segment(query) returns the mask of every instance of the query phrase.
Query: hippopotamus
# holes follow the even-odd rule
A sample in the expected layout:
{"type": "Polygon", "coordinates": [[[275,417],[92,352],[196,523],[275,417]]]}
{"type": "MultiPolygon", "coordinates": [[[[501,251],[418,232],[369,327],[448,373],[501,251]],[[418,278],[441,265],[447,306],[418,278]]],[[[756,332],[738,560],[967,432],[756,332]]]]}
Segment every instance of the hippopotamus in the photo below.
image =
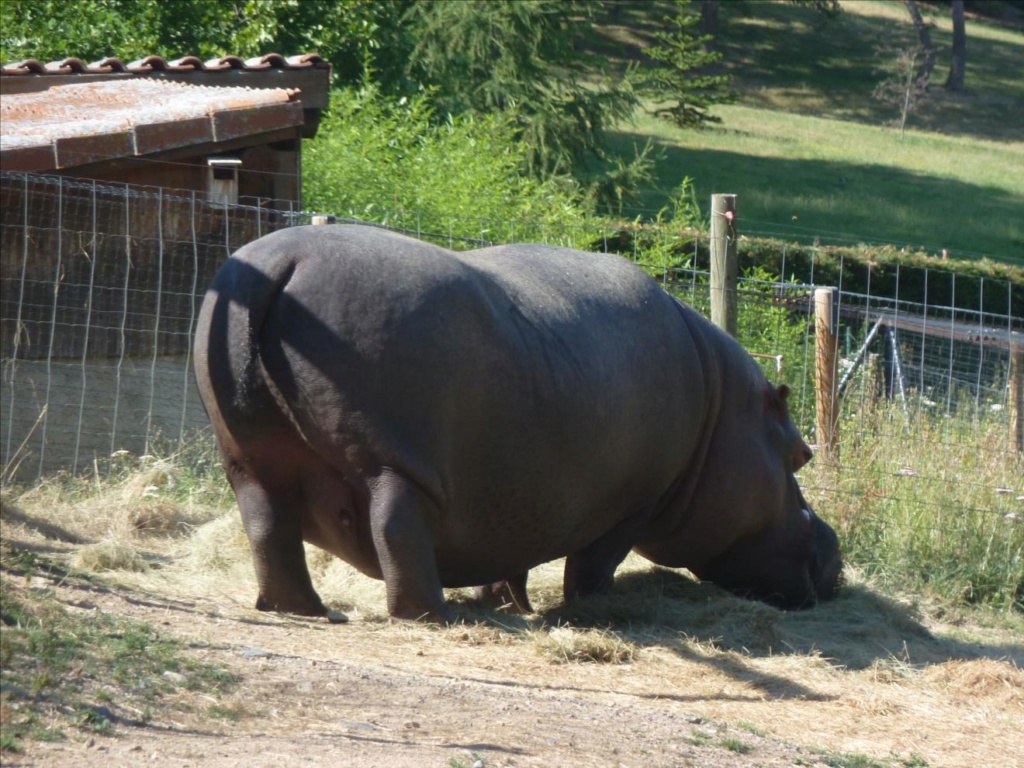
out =
{"type": "Polygon", "coordinates": [[[223,263],[207,291],[197,323],[194,360],[198,386],[250,543],[258,585],[257,609],[315,616],[328,614],[306,568],[304,541],[323,549],[384,583],[391,617],[451,622],[457,617],[444,598],[443,588],[479,586],[482,595],[510,596],[526,609],[526,573],[538,564],[565,557],[564,593],[567,600],[610,589],[615,570],[632,550],[662,566],[687,568],[700,579],[787,609],[809,606],[836,593],[842,566],[837,535],[806,503],[794,474],[813,456],[788,416],[786,386],[775,387],[737,342],[664,290],[657,281],[623,257],[536,244],[498,245],[459,253],[376,227],[343,224],[280,229],[244,246],[223,263]]]}

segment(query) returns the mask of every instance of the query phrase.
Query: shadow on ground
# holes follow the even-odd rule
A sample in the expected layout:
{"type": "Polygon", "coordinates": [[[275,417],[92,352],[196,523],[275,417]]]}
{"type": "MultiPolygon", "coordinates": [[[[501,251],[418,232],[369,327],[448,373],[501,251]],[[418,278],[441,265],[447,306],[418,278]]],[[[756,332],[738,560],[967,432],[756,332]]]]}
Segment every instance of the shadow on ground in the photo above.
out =
{"type": "Polygon", "coordinates": [[[538,616],[532,620],[483,610],[465,602],[459,609],[466,621],[480,621],[509,632],[521,632],[533,626],[571,626],[578,629],[601,629],[639,647],[663,647],[686,659],[712,665],[729,676],[751,683],[773,698],[812,697],[818,696],[789,678],[765,674],[746,663],[746,659],[785,655],[815,655],[838,669],[861,670],[880,664],[895,667],[921,667],[955,660],[1008,659],[1018,666],[1024,665],[1024,644],[991,644],[939,636],[928,629],[914,607],[857,584],[844,586],[837,598],[809,610],[786,612],[759,602],[739,598],[711,584],[698,582],[681,572],[659,567],[647,571],[622,574],[610,594],[564,604],[555,596],[540,595],[538,616]],[[707,653],[710,648],[727,653],[707,653]]]}

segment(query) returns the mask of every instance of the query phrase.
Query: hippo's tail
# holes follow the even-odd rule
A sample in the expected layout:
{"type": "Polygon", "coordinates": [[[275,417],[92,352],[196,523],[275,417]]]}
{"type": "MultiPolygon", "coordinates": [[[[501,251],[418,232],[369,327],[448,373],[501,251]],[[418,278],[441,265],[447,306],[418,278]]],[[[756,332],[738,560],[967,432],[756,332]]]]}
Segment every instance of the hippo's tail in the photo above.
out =
{"type": "Polygon", "coordinates": [[[258,406],[273,386],[266,376],[260,357],[259,338],[267,316],[294,272],[301,257],[286,249],[275,248],[264,239],[244,247],[230,257],[217,272],[204,300],[197,323],[195,342],[196,375],[201,396],[212,419],[214,405],[225,419],[233,412],[246,412],[258,406]]]}

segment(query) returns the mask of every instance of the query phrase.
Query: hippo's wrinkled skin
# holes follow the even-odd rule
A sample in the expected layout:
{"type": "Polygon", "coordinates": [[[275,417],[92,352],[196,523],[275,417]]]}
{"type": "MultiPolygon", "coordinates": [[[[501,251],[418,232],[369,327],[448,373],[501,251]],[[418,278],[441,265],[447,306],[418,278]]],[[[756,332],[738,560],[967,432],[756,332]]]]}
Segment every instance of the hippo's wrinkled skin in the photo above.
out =
{"type": "Polygon", "coordinates": [[[341,225],[285,229],[246,245],[224,264],[207,293],[198,322],[195,350],[197,379],[250,540],[259,586],[258,609],[325,615],[305,564],[303,540],[325,549],[386,584],[389,613],[394,617],[454,620],[441,588],[486,584],[483,593],[512,597],[526,609],[525,574],[534,565],[565,556],[565,597],[605,590],[631,548],[660,565],[687,567],[701,578],[785,607],[805,606],[835,592],[841,567],[837,537],[804,502],[793,473],[812,456],[786,414],[786,389],[770,387],[759,368],[737,344],[623,258],[536,245],[499,246],[460,254],[375,228],[341,225]]]}

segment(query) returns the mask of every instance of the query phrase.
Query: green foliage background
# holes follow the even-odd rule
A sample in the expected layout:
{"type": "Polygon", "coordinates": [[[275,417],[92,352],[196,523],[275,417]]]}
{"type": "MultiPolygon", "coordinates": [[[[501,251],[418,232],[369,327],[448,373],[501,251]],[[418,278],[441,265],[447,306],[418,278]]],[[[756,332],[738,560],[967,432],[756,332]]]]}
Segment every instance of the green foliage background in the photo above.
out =
{"type": "Polygon", "coordinates": [[[509,117],[503,114],[450,116],[439,122],[426,94],[397,99],[384,97],[376,87],[338,89],[333,95],[330,115],[321,125],[319,138],[310,144],[305,161],[304,193],[307,207],[403,228],[467,238],[502,239],[508,232],[509,222],[529,221],[537,225],[564,225],[584,215],[572,178],[552,175],[543,180],[521,173],[526,152],[509,117]]]}

